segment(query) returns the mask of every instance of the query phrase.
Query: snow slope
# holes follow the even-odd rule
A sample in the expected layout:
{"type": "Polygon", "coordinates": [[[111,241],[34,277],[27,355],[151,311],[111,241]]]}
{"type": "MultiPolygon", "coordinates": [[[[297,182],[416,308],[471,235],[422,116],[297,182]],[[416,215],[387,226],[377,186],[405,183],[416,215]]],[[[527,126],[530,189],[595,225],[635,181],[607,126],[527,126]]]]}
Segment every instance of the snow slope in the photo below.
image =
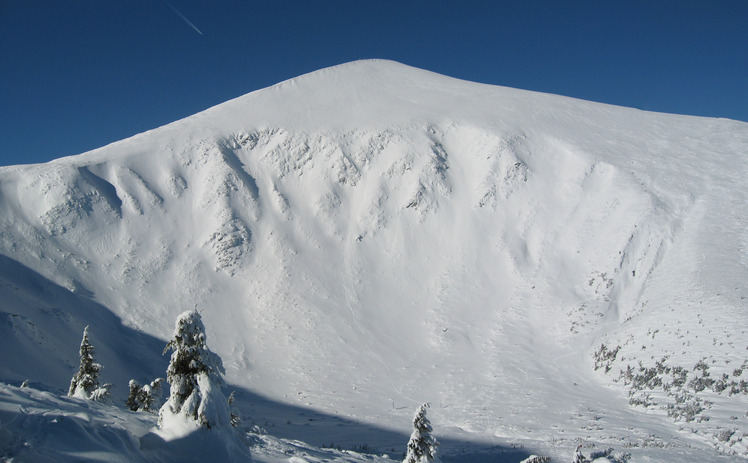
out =
{"type": "Polygon", "coordinates": [[[422,402],[432,402],[431,420],[447,461],[480,461],[467,448],[492,458],[518,447],[567,461],[578,443],[627,449],[640,461],[725,461],[748,457],[748,393],[739,388],[748,348],[746,306],[748,271],[748,125],[736,121],[666,115],[457,80],[389,61],[371,60],[325,69],[246,95],[180,121],[84,154],[39,165],[0,168],[0,303],[3,319],[0,345],[14,360],[0,364],[0,378],[11,384],[28,378],[41,389],[64,390],[75,369],[81,332],[87,324],[107,381],[115,383],[123,397],[130,377],[142,382],[164,374],[165,359],[159,356],[178,314],[195,306],[202,310],[212,349],[223,357],[229,383],[242,390],[244,413],[279,437],[303,440],[313,445],[343,442],[398,456],[406,444],[412,412],[422,402]],[[720,378],[730,387],[700,387],[697,378],[720,378]],[[294,426],[309,413],[326,425],[294,426]],[[686,381],[665,389],[683,370],[686,381]],[[372,433],[351,437],[351,431],[365,429],[372,433]],[[704,359],[708,370],[693,368],[704,359]]]}

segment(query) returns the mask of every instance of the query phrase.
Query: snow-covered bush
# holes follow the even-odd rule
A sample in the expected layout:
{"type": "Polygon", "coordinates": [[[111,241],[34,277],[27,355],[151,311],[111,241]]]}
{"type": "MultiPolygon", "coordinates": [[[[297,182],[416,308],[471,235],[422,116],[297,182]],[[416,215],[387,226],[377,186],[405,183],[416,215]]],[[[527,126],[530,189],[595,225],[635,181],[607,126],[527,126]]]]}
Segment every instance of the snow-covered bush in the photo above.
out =
{"type": "Polygon", "coordinates": [[[685,392],[675,396],[675,403],[666,405],[667,415],[675,421],[680,421],[691,422],[705,409],[700,400],[685,392]]]}
{"type": "Polygon", "coordinates": [[[228,401],[220,389],[224,384],[222,376],[225,372],[220,357],[207,348],[205,329],[200,316],[196,311],[189,311],[180,315],[177,320],[173,338],[164,349],[164,354],[169,350],[173,350],[167,372],[167,381],[170,385],[170,395],[165,404],[161,407],[159,415],[159,425],[163,430],[173,426],[179,428],[185,421],[194,423],[205,428],[223,427],[230,426],[231,419],[228,401]]]}
{"type": "Polygon", "coordinates": [[[550,457],[543,456],[531,455],[531,456],[520,462],[521,463],[550,463],[551,461],[550,457]]]}
{"type": "Polygon", "coordinates": [[[162,378],[158,378],[149,384],[141,386],[136,380],[130,380],[129,385],[129,395],[125,404],[127,408],[133,411],[153,411],[154,404],[160,396],[160,392],[163,380],[162,378]]]}
{"type": "Polygon", "coordinates": [[[730,441],[731,437],[735,434],[735,430],[733,429],[725,429],[716,433],[714,437],[720,442],[725,443],[730,441]]]}
{"type": "Polygon", "coordinates": [[[100,402],[110,403],[110,390],[113,384],[107,383],[96,388],[91,394],[89,398],[92,400],[100,402]]]}
{"type": "Polygon", "coordinates": [[[87,399],[91,399],[96,391],[96,398],[105,398],[108,394],[109,385],[105,385],[103,390],[99,391],[99,386],[98,377],[101,366],[94,361],[94,346],[89,342],[88,331],[89,326],[85,326],[83,336],[79,350],[80,358],[80,364],[79,369],[71,379],[68,395],[87,399]]]}
{"type": "Polygon", "coordinates": [[[594,356],[594,369],[597,370],[604,367],[605,374],[611,370],[613,362],[616,360],[617,355],[621,348],[620,346],[610,349],[603,343],[598,350],[595,351],[594,356]]]}
{"type": "Polygon", "coordinates": [[[588,463],[589,461],[582,453],[582,445],[578,445],[576,448],[574,455],[572,459],[572,463],[588,463]]]}
{"type": "Polygon", "coordinates": [[[157,378],[149,384],[144,385],[141,389],[138,398],[141,405],[140,410],[149,412],[154,410],[154,406],[159,401],[160,401],[163,378],[157,378]]]}
{"type": "Polygon", "coordinates": [[[431,405],[427,403],[418,407],[413,419],[413,431],[407,446],[407,453],[403,463],[429,463],[435,461],[437,452],[438,442],[431,434],[433,429],[426,415],[426,409],[431,405]]]}

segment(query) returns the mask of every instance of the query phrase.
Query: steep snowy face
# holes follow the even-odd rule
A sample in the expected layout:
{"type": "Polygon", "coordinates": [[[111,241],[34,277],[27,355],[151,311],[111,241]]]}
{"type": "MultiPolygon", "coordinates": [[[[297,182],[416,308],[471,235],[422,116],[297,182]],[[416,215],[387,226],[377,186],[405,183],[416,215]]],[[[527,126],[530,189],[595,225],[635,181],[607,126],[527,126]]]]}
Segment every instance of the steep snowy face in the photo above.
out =
{"type": "MultiPolygon", "coordinates": [[[[30,345],[48,335],[28,326],[72,326],[68,352],[42,342],[45,353],[32,361],[0,365],[1,378],[34,377],[35,362],[72,362],[81,328],[89,323],[95,343],[96,326],[85,318],[90,311],[112,311],[126,326],[165,340],[177,315],[198,305],[216,351],[224,358],[228,380],[270,397],[387,425],[422,402],[432,401],[436,415],[462,429],[482,435],[525,436],[526,417],[541,414],[550,422],[568,422],[569,415],[589,413],[591,395],[602,409],[620,407],[621,393],[600,388],[628,365],[668,357],[685,368],[710,355],[721,372],[740,364],[745,356],[745,305],[748,258],[746,163],[748,125],[738,122],[662,115],[456,80],[387,61],[363,61],[326,69],[239,98],[189,118],[85,154],[42,165],[0,168],[0,251],[11,264],[68,298],[63,302],[36,293],[19,271],[2,274],[3,349],[30,345]],[[609,374],[593,376],[593,351],[603,342],[621,353],[606,356],[609,374]],[[696,329],[699,337],[678,335],[696,329]],[[77,310],[77,299],[91,309],[77,310]]],[[[102,363],[118,361],[117,380],[132,377],[114,345],[102,348],[102,363]]],[[[625,407],[614,419],[648,426],[645,419],[625,407]]],[[[70,378],[57,366],[55,377],[45,379],[62,388],[70,378]]],[[[659,433],[677,432],[664,417],[654,418],[659,433]]],[[[744,395],[736,394],[726,406],[745,407],[744,395]]]]}

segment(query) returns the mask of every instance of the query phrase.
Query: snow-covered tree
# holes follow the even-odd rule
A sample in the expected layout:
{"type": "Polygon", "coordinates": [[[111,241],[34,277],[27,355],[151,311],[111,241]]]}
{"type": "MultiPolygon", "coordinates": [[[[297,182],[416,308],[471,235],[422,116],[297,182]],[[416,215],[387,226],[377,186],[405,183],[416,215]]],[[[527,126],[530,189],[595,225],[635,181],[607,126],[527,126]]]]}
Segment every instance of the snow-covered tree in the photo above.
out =
{"type": "Polygon", "coordinates": [[[173,338],[164,349],[164,354],[169,350],[173,351],[167,371],[167,381],[170,385],[170,394],[166,403],[161,407],[159,415],[159,424],[163,429],[171,426],[175,419],[192,421],[206,428],[230,426],[230,413],[228,401],[220,389],[224,384],[222,376],[225,372],[220,357],[208,349],[204,325],[198,312],[189,311],[180,315],[177,320],[173,338]]]}
{"type": "Polygon", "coordinates": [[[138,411],[140,407],[138,397],[141,391],[141,387],[139,383],[132,378],[129,382],[129,394],[127,399],[125,405],[129,410],[134,411],[138,411]]]}
{"type": "Polygon", "coordinates": [[[160,399],[163,380],[163,378],[157,378],[149,384],[144,385],[140,390],[140,393],[138,397],[140,404],[140,410],[149,412],[153,411],[154,404],[160,399]]]}
{"type": "Polygon", "coordinates": [[[101,365],[95,363],[93,355],[95,350],[88,337],[88,326],[86,326],[83,335],[79,351],[80,355],[80,364],[79,369],[75,374],[71,380],[68,395],[89,399],[99,387],[98,378],[101,365]]]}
{"type": "Polygon", "coordinates": [[[550,463],[551,461],[550,457],[543,456],[531,455],[531,456],[520,462],[521,463],[550,463]]]}
{"type": "Polygon", "coordinates": [[[431,405],[426,403],[418,407],[413,419],[413,431],[407,446],[407,453],[403,463],[430,463],[436,461],[438,442],[431,434],[432,427],[426,415],[426,409],[431,405]]]}
{"type": "Polygon", "coordinates": [[[162,378],[158,378],[149,384],[146,384],[142,386],[135,380],[130,380],[129,385],[129,393],[128,398],[125,404],[127,408],[133,411],[144,411],[149,412],[153,410],[154,403],[160,395],[160,391],[163,380],[162,378]]]}

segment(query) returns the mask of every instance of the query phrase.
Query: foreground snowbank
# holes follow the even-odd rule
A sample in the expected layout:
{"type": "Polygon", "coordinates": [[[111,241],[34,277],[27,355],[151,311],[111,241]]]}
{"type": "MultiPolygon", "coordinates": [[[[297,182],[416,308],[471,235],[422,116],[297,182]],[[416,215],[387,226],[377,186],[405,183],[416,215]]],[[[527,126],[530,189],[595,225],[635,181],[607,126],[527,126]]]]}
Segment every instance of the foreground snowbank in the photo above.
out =
{"type": "Polygon", "coordinates": [[[27,462],[62,462],[85,461],[130,462],[150,461],[140,450],[139,438],[155,425],[155,416],[144,413],[135,413],[97,402],[26,388],[21,388],[0,384],[0,452],[5,460],[27,462]]]}
{"type": "Polygon", "coordinates": [[[215,432],[197,427],[178,438],[160,433],[156,427],[158,417],[154,414],[130,411],[114,406],[30,388],[21,388],[0,383],[0,455],[3,461],[44,463],[51,462],[59,463],[89,461],[122,462],[198,462],[217,461],[274,463],[287,462],[392,462],[389,458],[357,453],[352,451],[316,448],[305,443],[245,432],[215,432]]]}
{"type": "MultiPolygon", "coordinates": [[[[251,430],[217,432],[198,427],[180,437],[162,434],[157,427],[158,415],[144,412],[134,412],[119,407],[26,387],[22,388],[0,383],[0,457],[7,462],[61,463],[86,461],[151,463],[220,461],[266,463],[388,463],[401,460],[396,449],[387,449],[391,454],[373,453],[373,449],[362,448],[363,453],[350,450],[318,447],[298,440],[275,437],[256,427],[251,430]]],[[[602,455],[610,461],[647,462],[702,462],[704,450],[687,445],[669,446],[641,446],[612,449],[586,441],[583,451],[586,456],[602,455]]],[[[443,463],[517,463],[530,454],[524,449],[537,446],[538,441],[520,440],[510,447],[487,447],[465,441],[461,447],[445,440],[447,450],[441,457],[443,463]]],[[[548,440],[545,452],[555,461],[570,461],[574,448],[561,441],[553,443],[548,440]]],[[[734,457],[716,456],[711,461],[736,461],[734,457]]],[[[375,442],[382,437],[373,434],[360,437],[375,442]]],[[[341,425],[331,422],[316,424],[323,428],[341,425]]]]}

